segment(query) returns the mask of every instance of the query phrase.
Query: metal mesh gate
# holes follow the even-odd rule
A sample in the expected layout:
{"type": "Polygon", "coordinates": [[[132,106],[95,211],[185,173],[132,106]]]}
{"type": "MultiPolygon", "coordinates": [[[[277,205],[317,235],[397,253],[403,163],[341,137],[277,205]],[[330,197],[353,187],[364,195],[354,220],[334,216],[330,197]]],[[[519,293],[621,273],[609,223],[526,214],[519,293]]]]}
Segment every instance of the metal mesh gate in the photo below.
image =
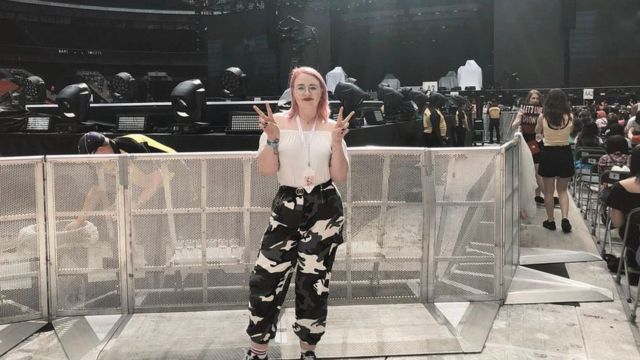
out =
{"type": "Polygon", "coordinates": [[[123,196],[120,173],[121,166],[117,157],[61,157],[48,157],[46,165],[47,191],[47,236],[50,264],[50,274],[51,312],[52,316],[123,313],[124,295],[126,252],[123,247],[124,219],[123,196]]]}
{"type": "Polygon", "coordinates": [[[43,157],[33,157],[31,158],[4,158],[0,163],[0,324],[41,318],[47,314],[45,237],[43,176],[43,157]]]}
{"type": "MultiPolygon", "coordinates": [[[[59,156],[0,160],[0,242],[2,253],[0,259],[1,322],[72,315],[147,312],[194,309],[242,309],[247,306],[249,274],[253,266],[277,186],[277,178],[258,175],[254,152],[191,154],[153,154],[114,156],[59,156]],[[44,277],[46,248],[50,259],[49,278],[44,277]]],[[[386,304],[452,301],[502,300],[518,259],[518,148],[513,141],[499,148],[443,149],[371,148],[350,149],[351,169],[346,184],[338,184],[345,205],[345,242],[339,249],[332,274],[332,304],[386,304]]],[[[294,299],[291,291],[287,301],[294,299]]]]}

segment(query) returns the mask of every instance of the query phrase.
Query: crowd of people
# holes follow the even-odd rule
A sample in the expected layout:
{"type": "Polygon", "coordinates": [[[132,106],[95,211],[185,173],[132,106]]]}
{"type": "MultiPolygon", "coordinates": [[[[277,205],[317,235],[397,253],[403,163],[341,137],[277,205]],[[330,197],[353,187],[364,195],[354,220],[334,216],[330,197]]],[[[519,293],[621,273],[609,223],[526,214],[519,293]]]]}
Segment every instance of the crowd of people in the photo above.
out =
{"type": "MultiPolygon", "coordinates": [[[[568,188],[577,170],[582,170],[588,167],[587,173],[602,180],[604,174],[614,170],[623,174],[620,181],[606,182],[600,180],[599,188],[603,222],[606,226],[606,214],[610,213],[611,225],[618,229],[622,239],[627,215],[632,209],[640,206],[640,146],[640,124],[636,120],[640,107],[640,103],[607,105],[606,101],[597,101],[591,106],[571,106],[565,93],[558,89],[554,89],[543,95],[536,90],[531,90],[512,123],[512,127],[520,129],[532,155],[535,164],[537,189],[534,201],[539,204],[544,203],[547,219],[543,221],[543,227],[552,231],[556,230],[554,215],[555,204],[560,206],[562,232],[571,233],[572,226],[568,218],[569,201],[568,188]],[[586,163],[580,156],[586,148],[592,156],[598,156],[596,163],[586,163]]],[[[640,233],[637,226],[631,226],[633,233],[628,236],[628,251],[625,255],[628,266],[638,267],[635,254],[638,252],[640,233]]],[[[637,283],[638,277],[629,276],[629,283],[637,283]]],[[[579,173],[581,177],[584,171],[579,173]]]]}

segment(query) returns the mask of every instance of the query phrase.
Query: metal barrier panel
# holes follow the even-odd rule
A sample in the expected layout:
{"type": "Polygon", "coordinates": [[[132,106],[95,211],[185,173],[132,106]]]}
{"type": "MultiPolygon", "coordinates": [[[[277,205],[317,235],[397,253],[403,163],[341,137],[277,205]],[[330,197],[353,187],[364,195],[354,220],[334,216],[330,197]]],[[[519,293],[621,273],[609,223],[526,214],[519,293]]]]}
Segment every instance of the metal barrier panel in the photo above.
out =
{"type": "MultiPolygon", "coordinates": [[[[514,136],[517,129],[513,129],[511,126],[519,110],[505,110],[501,112],[500,121],[500,125],[501,143],[506,143],[510,141],[514,136]]],[[[490,139],[490,122],[488,114],[483,114],[484,138],[484,142],[488,143],[490,139]]],[[[494,132],[494,140],[496,136],[494,132]]]]}
{"type": "Polygon", "coordinates": [[[29,158],[4,158],[0,164],[0,324],[37,319],[48,316],[47,300],[44,207],[43,176],[43,157],[31,157],[29,158]]]}
{"type": "Polygon", "coordinates": [[[519,203],[519,147],[513,142],[503,145],[505,170],[504,185],[504,203],[503,216],[504,220],[503,241],[503,271],[502,298],[505,298],[518,263],[519,253],[519,228],[520,224],[519,203]]]}
{"type": "Polygon", "coordinates": [[[214,154],[136,155],[129,159],[129,185],[126,197],[131,216],[132,269],[134,277],[131,300],[135,311],[153,311],[204,307],[209,308],[245,308],[248,297],[248,276],[257,255],[261,236],[267,224],[272,199],[277,189],[277,181],[271,177],[260,177],[254,164],[255,153],[214,154]],[[149,191],[149,185],[155,183],[155,191],[149,191]]]}
{"type": "Polygon", "coordinates": [[[47,157],[46,169],[47,189],[47,219],[48,247],[50,262],[50,272],[51,312],[53,317],[60,316],[92,314],[105,314],[126,312],[126,281],[125,277],[124,244],[122,237],[124,224],[121,168],[118,157],[113,156],[87,157],[69,156],[47,157]],[[83,218],[76,227],[72,223],[83,218]]]}
{"type": "Polygon", "coordinates": [[[500,148],[470,148],[465,149],[431,149],[433,165],[432,185],[435,189],[435,199],[432,206],[432,212],[424,215],[433,219],[433,259],[429,262],[433,269],[428,273],[434,286],[433,301],[493,300],[497,297],[496,287],[498,268],[496,261],[501,265],[501,257],[496,257],[496,243],[499,239],[500,232],[496,230],[498,206],[496,195],[501,189],[496,178],[496,170],[499,166],[498,156],[500,148]]]}
{"type": "Polygon", "coordinates": [[[424,162],[424,149],[363,148],[350,150],[350,175],[343,197],[347,222],[345,226],[345,244],[339,247],[332,274],[332,304],[393,303],[427,301],[421,294],[421,287],[427,288],[424,264],[426,259],[423,255],[424,236],[423,231],[423,205],[422,170],[424,162]]]}
{"type": "Polygon", "coordinates": [[[503,144],[511,141],[514,137],[518,129],[514,129],[511,125],[512,125],[519,110],[510,110],[508,111],[503,111],[501,114],[501,122],[500,126],[501,130],[501,140],[503,144]]]}

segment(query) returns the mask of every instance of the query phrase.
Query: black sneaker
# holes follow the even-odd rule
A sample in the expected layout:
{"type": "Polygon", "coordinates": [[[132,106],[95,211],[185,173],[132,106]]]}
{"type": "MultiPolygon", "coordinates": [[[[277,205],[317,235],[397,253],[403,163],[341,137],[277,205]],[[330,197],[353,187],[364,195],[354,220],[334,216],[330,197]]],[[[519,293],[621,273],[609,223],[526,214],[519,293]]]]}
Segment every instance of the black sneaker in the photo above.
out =
{"type": "Polygon", "coordinates": [[[544,228],[554,231],[556,230],[556,226],[555,221],[551,221],[545,220],[542,225],[543,225],[544,228]]]}
{"type": "Polygon", "coordinates": [[[268,360],[268,356],[264,356],[266,357],[262,359],[260,358],[255,354],[248,350],[244,357],[243,356],[243,360],[268,360]]]}
{"type": "Polygon", "coordinates": [[[572,227],[568,219],[567,218],[563,218],[565,219],[562,219],[561,224],[562,231],[565,233],[567,233],[571,232],[572,227]]]}
{"type": "Polygon", "coordinates": [[[540,196],[535,196],[534,198],[534,202],[535,201],[537,205],[544,205],[544,198],[540,196]]]}
{"type": "Polygon", "coordinates": [[[553,200],[554,198],[554,206],[559,206],[560,202],[560,201],[558,197],[554,197],[553,200]]]}
{"type": "Polygon", "coordinates": [[[301,353],[301,355],[300,360],[317,360],[317,358],[314,352],[312,351],[307,351],[303,353],[301,353]]]}

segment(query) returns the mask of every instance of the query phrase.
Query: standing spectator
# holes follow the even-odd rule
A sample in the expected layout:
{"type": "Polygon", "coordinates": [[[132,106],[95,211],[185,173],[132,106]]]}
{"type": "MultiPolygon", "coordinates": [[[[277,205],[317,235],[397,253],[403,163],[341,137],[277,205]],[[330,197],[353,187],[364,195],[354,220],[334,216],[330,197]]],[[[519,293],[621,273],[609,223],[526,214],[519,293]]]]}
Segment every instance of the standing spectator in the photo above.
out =
{"type": "Polygon", "coordinates": [[[247,332],[251,341],[251,347],[245,356],[245,360],[265,360],[269,341],[275,336],[280,312],[293,274],[295,273],[296,317],[293,329],[300,342],[301,354],[300,359],[315,360],[315,347],[325,332],[331,271],[338,246],[343,242],[342,229],[344,219],[341,197],[333,181],[345,182],[349,167],[346,145],[343,139],[348,130],[348,123],[354,112],[350,113],[343,121],[342,107],[335,122],[329,119],[328,96],[327,88],[323,78],[316,70],[308,67],[302,67],[291,70],[290,85],[292,93],[292,106],[290,112],[273,114],[268,104],[265,113],[255,106],[263,133],[260,140],[257,162],[258,171],[264,175],[277,175],[280,186],[272,205],[271,217],[262,239],[257,260],[249,281],[249,304],[250,318],[247,332]]]}
{"type": "Polygon", "coordinates": [[[463,101],[461,101],[457,110],[455,114],[455,147],[464,147],[466,142],[466,135],[469,129],[468,120],[466,109],[466,103],[463,101]]]}
{"type": "Polygon", "coordinates": [[[490,136],[489,143],[493,143],[493,134],[495,128],[496,134],[497,143],[500,144],[500,122],[501,110],[498,105],[497,101],[493,100],[490,107],[487,110],[489,118],[489,126],[490,136]]]}
{"type": "Polygon", "coordinates": [[[512,125],[513,129],[519,127],[524,139],[527,143],[535,165],[535,172],[537,187],[535,191],[535,202],[540,205],[544,204],[544,200],[541,195],[543,191],[543,181],[538,172],[540,157],[543,145],[542,141],[537,141],[535,130],[538,118],[542,112],[541,99],[541,94],[537,89],[530,90],[524,103],[517,114],[512,125]]]}
{"type": "Polygon", "coordinates": [[[548,94],[544,102],[542,115],[537,119],[536,134],[543,136],[545,146],[540,159],[539,174],[543,177],[544,191],[544,200],[547,217],[542,226],[552,231],[556,229],[554,217],[554,207],[553,194],[557,191],[559,199],[562,219],[561,224],[563,232],[567,233],[571,231],[571,225],[568,219],[569,200],[567,190],[570,179],[574,174],[574,164],[572,151],[568,141],[573,125],[573,118],[566,94],[561,89],[552,89],[548,94]]]}

